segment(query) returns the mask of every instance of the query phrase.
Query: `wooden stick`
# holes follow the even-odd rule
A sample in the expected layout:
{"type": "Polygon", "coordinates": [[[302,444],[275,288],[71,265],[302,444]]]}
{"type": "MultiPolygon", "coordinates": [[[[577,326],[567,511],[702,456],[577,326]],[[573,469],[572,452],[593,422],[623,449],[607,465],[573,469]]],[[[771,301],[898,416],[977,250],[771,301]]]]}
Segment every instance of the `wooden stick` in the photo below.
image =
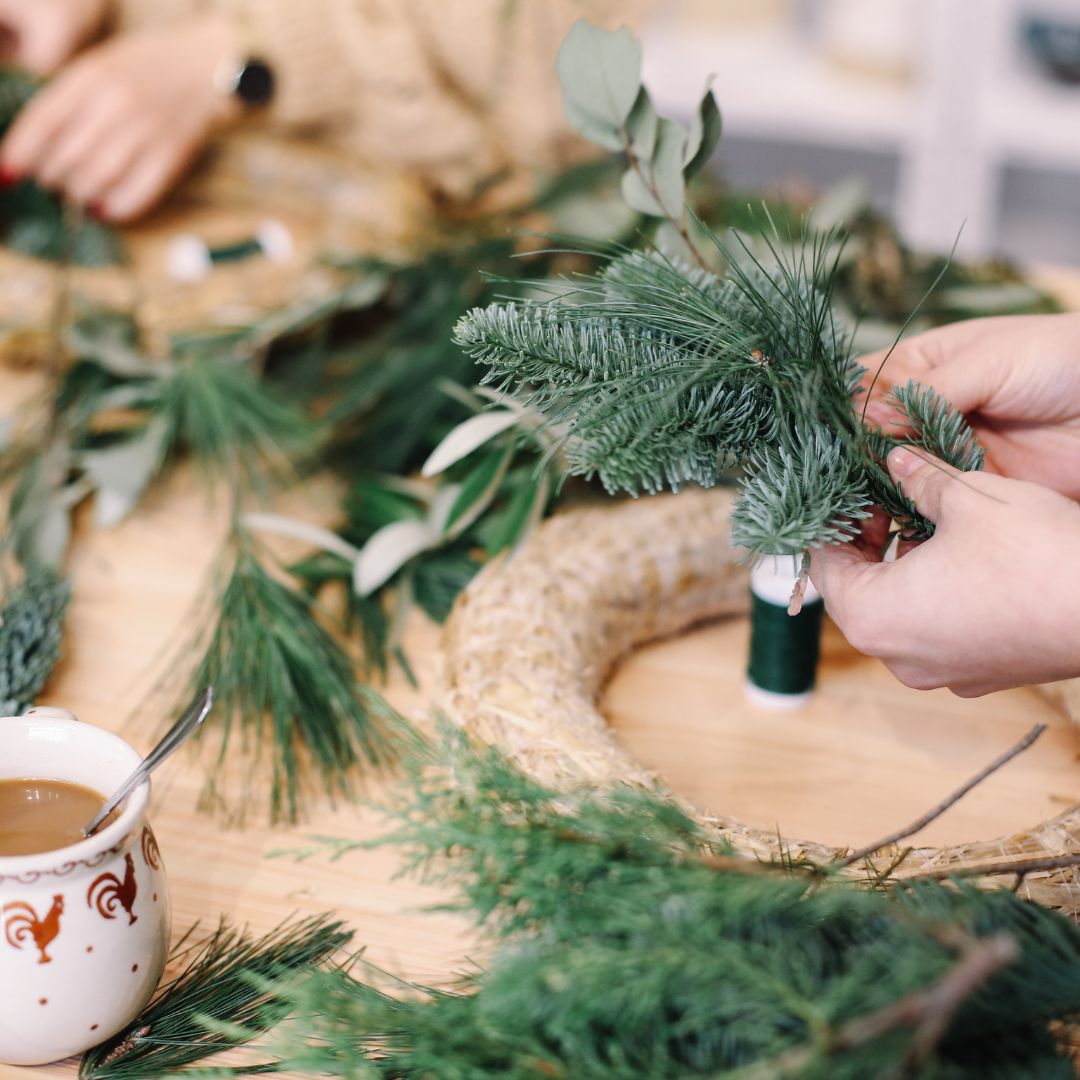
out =
{"type": "Polygon", "coordinates": [[[872,1013],[849,1021],[819,1042],[792,1048],[775,1057],[730,1074],[734,1080],[777,1080],[799,1072],[815,1061],[855,1049],[898,1029],[913,1028],[912,1041],[903,1061],[899,1064],[896,1076],[906,1075],[906,1068],[926,1060],[940,1041],[957,1009],[999,971],[1014,961],[1019,951],[1015,940],[1005,933],[974,941],[965,947],[957,963],[936,983],[924,990],[912,993],[872,1013]]]}
{"type": "Polygon", "coordinates": [[[1060,855],[1041,857],[1023,860],[1008,860],[971,866],[947,867],[915,872],[901,876],[898,880],[902,883],[917,880],[940,880],[948,878],[964,878],[999,875],[1016,874],[1021,881],[1027,874],[1080,866],[1080,852],[1073,852],[1060,855]]]}
{"type": "Polygon", "coordinates": [[[1010,761],[1031,746],[1046,731],[1046,725],[1041,723],[1034,726],[1019,742],[972,777],[940,803],[907,827],[853,853],[837,864],[842,868],[863,860],[881,850],[917,833],[944,813],[969,792],[1010,761]]]}

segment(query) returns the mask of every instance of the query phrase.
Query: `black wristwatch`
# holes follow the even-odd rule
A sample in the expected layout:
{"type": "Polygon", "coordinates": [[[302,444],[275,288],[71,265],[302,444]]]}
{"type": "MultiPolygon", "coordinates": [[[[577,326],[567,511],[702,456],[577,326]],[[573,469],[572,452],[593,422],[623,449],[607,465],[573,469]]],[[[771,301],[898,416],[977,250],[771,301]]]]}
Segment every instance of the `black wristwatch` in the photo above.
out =
{"type": "Polygon", "coordinates": [[[249,56],[230,72],[224,81],[224,88],[228,93],[245,107],[254,108],[266,106],[271,102],[275,89],[275,77],[272,67],[262,58],[255,56],[249,56]]]}

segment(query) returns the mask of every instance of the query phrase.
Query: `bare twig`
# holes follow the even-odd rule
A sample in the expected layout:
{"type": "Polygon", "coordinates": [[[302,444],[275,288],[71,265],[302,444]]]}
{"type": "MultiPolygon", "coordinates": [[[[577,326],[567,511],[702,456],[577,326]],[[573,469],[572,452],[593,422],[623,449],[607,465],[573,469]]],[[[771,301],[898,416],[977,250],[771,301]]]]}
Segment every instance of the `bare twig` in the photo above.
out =
{"type": "Polygon", "coordinates": [[[676,219],[661,198],[654,176],[646,174],[633,151],[632,142],[629,132],[623,126],[622,131],[625,158],[629,166],[637,175],[663,211],[668,221],[673,225],[692,256],[702,270],[710,271],[709,266],[691,238],[686,221],[685,206],[681,211],[680,216],[676,219]]]}
{"type": "Polygon", "coordinates": [[[925,1061],[937,1046],[958,1008],[991,978],[1015,959],[1019,950],[1013,937],[1003,934],[973,941],[965,947],[957,963],[936,983],[927,989],[910,994],[868,1015],[851,1020],[821,1041],[796,1047],[730,1075],[732,1080],[777,1080],[798,1072],[817,1059],[831,1057],[858,1048],[898,1029],[913,1029],[912,1041],[894,1076],[901,1076],[913,1065],[925,1061]]]}
{"type": "Polygon", "coordinates": [[[840,862],[839,866],[843,868],[863,860],[881,850],[917,833],[944,813],[969,792],[1033,744],[1046,729],[1046,725],[1041,723],[1036,725],[1016,744],[972,777],[940,803],[907,827],[853,853],[840,862]]]}
{"type": "Polygon", "coordinates": [[[1007,860],[983,864],[948,867],[919,871],[900,876],[898,880],[902,883],[919,880],[942,880],[948,878],[966,878],[1015,874],[1019,880],[1013,889],[1018,889],[1024,878],[1031,873],[1043,872],[1080,866],[1080,852],[1072,852],[1060,855],[1040,857],[1023,860],[1007,860]]]}

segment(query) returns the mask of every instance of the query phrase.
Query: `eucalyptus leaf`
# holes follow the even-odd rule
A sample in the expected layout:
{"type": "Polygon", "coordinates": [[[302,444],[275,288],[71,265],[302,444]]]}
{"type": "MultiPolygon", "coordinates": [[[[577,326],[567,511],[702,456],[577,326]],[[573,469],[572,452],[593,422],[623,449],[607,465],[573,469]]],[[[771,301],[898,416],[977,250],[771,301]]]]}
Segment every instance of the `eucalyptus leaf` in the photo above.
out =
{"type": "Polygon", "coordinates": [[[683,165],[687,136],[685,129],[674,121],[662,117],[658,122],[657,140],[651,161],[638,163],[638,167],[629,169],[623,176],[621,189],[624,199],[631,208],[646,215],[679,220],[682,216],[685,191],[683,165]]]}
{"type": "Polygon", "coordinates": [[[150,422],[140,434],[119,444],[98,450],[87,450],[78,455],[78,462],[90,478],[96,491],[94,518],[97,527],[108,528],[116,526],[131,512],[162,463],[168,431],[166,424],[160,418],[150,422]]]}
{"type": "Polygon", "coordinates": [[[464,480],[459,493],[448,515],[445,532],[450,537],[459,536],[492,503],[514,455],[514,445],[509,445],[500,451],[496,450],[485,454],[464,480]]]}
{"type": "Polygon", "coordinates": [[[587,138],[593,139],[596,128],[609,132],[619,132],[638,98],[642,57],[640,44],[625,25],[616,31],[605,31],[581,19],[575,23],[560,47],[556,66],[569,122],[587,138]],[[588,131],[578,126],[584,121],[588,131]]]}
{"type": "Polygon", "coordinates": [[[450,431],[434,450],[422,467],[421,474],[426,477],[437,475],[468,455],[515,424],[520,419],[520,413],[513,410],[496,410],[482,413],[469,418],[450,431]]]}
{"type": "Polygon", "coordinates": [[[362,549],[354,564],[353,571],[353,588],[358,595],[367,596],[384,584],[410,560],[422,552],[436,545],[441,538],[439,530],[434,529],[428,521],[407,520],[391,523],[373,534],[362,549]]]}
{"type": "Polygon", "coordinates": [[[625,125],[630,142],[633,155],[641,161],[650,161],[655,149],[659,119],[652,104],[651,99],[645,87],[641,87],[637,98],[625,125]]]}
{"type": "Polygon", "coordinates": [[[622,127],[615,125],[581,109],[576,103],[565,97],[563,103],[565,117],[573,129],[590,142],[610,151],[622,151],[625,147],[625,137],[622,127]]]}
{"type": "Polygon", "coordinates": [[[685,179],[690,179],[702,169],[712,155],[720,139],[722,128],[721,114],[711,87],[712,77],[706,85],[706,91],[691,122],[683,156],[684,162],[683,174],[685,179]]]}

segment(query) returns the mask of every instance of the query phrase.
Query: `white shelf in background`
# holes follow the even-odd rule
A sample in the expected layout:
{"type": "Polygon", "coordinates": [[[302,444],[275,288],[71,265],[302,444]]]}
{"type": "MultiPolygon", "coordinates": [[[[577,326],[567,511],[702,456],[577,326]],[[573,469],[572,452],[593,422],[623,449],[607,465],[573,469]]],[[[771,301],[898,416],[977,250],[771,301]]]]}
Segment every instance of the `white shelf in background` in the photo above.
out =
{"type": "Polygon", "coordinates": [[[902,152],[909,138],[916,97],[912,87],[846,73],[821,60],[794,34],[775,27],[689,33],[684,28],[659,26],[646,33],[644,47],[644,78],[661,113],[684,115],[689,103],[698,100],[706,77],[713,73],[726,131],[734,135],[784,141],[815,142],[889,152],[902,152]]]}

